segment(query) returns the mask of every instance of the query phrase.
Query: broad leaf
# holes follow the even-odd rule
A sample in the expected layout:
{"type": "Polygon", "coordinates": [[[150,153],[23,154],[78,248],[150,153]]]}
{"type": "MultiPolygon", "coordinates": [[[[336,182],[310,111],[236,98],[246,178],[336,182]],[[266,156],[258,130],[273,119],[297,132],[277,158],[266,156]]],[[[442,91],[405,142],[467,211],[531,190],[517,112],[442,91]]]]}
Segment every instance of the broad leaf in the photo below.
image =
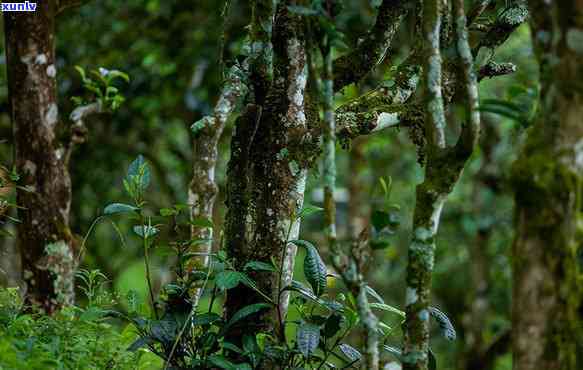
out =
{"type": "Polygon", "coordinates": [[[251,315],[261,311],[268,308],[272,308],[272,305],[265,303],[258,303],[256,304],[249,305],[242,308],[234,314],[227,324],[225,326],[222,331],[223,334],[228,331],[226,330],[241,320],[251,315]]]}
{"type": "Polygon", "coordinates": [[[233,271],[222,271],[216,275],[215,284],[222,290],[226,290],[231,289],[237,286],[241,281],[241,273],[233,271]]]}
{"type": "Polygon", "coordinates": [[[340,331],[342,322],[343,320],[343,316],[337,313],[332,313],[327,319],[324,325],[323,333],[325,337],[330,338],[340,331]]]}
{"type": "Polygon", "coordinates": [[[439,326],[442,334],[447,340],[452,341],[456,339],[456,331],[453,325],[445,313],[434,307],[429,307],[429,312],[431,316],[435,319],[439,326]]]}
{"type": "Polygon", "coordinates": [[[304,240],[294,240],[293,243],[306,249],[306,254],[304,260],[304,272],[306,279],[310,284],[315,294],[319,297],[325,292],[327,285],[327,268],[314,245],[304,240]]]}
{"type": "Polygon", "coordinates": [[[199,314],[195,316],[192,320],[192,325],[195,326],[201,326],[208,325],[221,320],[221,316],[213,312],[206,312],[208,313],[199,314]]]}
{"type": "Polygon", "coordinates": [[[142,155],[139,155],[130,165],[128,169],[127,175],[127,179],[139,179],[138,185],[141,190],[147,188],[150,183],[151,175],[149,166],[142,155]]]}
{"type": "Polygon", "coordinates": [[[320,337],[320,328],[316,325],[309,323],[303,322],[299,327],[297,331],[297,343],[299,350],[306,358],[312,356],[317,348],[319,343],[320,337]]]}
{"type": "Polygon", "coordinates": [[[274,266],[272,264],[259,261],[251,261],[247,263],[246,263],[243,269],[246,271],[248,270],[255,271],[262,271],[275,272],[276,270],[274,266]]]}

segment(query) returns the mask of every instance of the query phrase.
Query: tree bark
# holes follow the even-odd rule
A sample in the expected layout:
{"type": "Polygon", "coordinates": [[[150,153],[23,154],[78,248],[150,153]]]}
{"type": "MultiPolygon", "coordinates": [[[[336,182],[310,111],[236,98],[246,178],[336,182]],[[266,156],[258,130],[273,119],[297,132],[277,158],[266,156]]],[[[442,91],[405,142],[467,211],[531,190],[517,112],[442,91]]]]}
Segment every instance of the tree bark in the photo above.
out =
{"type": "Polygon", "coordinates": [[[5,13],[5,30],[9,95],[14,132],[17,170],[21,177],[19,185],[27,189],[18,188],[17,201],[19,206],[18,245],[21,254],[27,301],[51,313],[65,305],[74,303],[74,238],[69,228],[69,213],[71,198],[71,182],[66,163],[65,149],[59,142],[55,58],[55,23],[56,5],[54,1],[38,2],[36,13],[5,13]]]}
{"type": "MultiPolygon", "coordinates": [[[[257,100],[261,113],[253,141],[243,144],[249,151],[248,176],[234,178],[241,171],[232,170],[244,163],[237,161],[237,152],[233,152],[229,165],[230,171],[228,175],[229,191],[227,225],[236,225],[235,232],[226,232],[226,250],[237,266],[243,266],[247,261],[254,260],[271,263],[272,256],[281,262],[283,271],[281,284],[276,273],[261,272],[252,274],[259,290],[276,300],[280,298],[283,307],[286,301],[284,295],[280,296],[278,292],[291,278],[296,247],[286,241],[299,235],[299,219],[294,218],[302,207],[307,168],[313,161],[311,155],[312,135],[308,129],[307,120],[306,97],[307,69],[305,43],[302,23],[299,17],[286,9],[289,2],[279,6],[274,25],[273,81],[264,101],[257,100]],[[243,201],[239,199],[242,193],[230,193],[238,187],[245,190],[250,196],[243,201]],[[249,238],[242,242],[239,237],[244,234],[249,238]]],[[[244,286],[240,286],[229,291],[227,295],[226,308],[227,317],[231,317],[239,309],[250,304],[265,301],[258,293],[244,286]]],[[[274,309],[260,313],[248,321],[248,334],[264,331],[273,331],[281,317],[274,309]]]]}
{"type": "Polygon", "coordinates": [[[547,369],[552,370],[579,370],[583,363],[581,358],[577,358],[577,342],[581,341],[580,321],[583,295],[580,279],[581,269],[578,259],[582,248],[581,219],[583,184],[583,54],[583,5],[580,0],[558,2],[530,1],[532,36],[535,52],[540,64],[541,88],[539,112],[533,126],[529,129],[527,141],[513,168],[512,179],[515,192],[515,226],[516,234],[513,246],[513,362],[515,370],[547,369]]]}
{"type": "Polygon", "coordinates": [[[445,117],[442,78],[442,63],[440,45],[442,4],[440,0],[424,1],[423,19],[424,47],[425,129],[427,144],[427,161],[425,169],[425,179],[416,189],[416,201],[414,213],[412,242],[409,247],[406,283],[406,318],[405,322],[403,370],[424,370],[428,369],[429,333],[429,305],[436,238],[442,211],[446,200],[462,173],[465,163],[472,153],[478,139],[480,127],[477,84],[467,32],[463,0],[454,0],[454,9],[456,36],[456,45],[459,58],[465,102],[467,122],[463,124],[461,133],[456,145],[448,147],[445,138],[445,117]]]}

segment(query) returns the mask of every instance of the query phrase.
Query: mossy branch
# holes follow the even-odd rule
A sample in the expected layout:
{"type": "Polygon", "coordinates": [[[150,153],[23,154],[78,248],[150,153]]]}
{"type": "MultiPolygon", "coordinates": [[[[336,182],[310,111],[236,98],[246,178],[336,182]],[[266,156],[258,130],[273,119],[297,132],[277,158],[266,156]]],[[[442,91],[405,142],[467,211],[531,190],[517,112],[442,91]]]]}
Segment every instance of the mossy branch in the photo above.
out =
{"type": "Polygon", "coordinates": [[[401,23],[413,1],[403,0],[384,0],[379,8],[377,18],[372,28],[361,43],[352,52],[337,59],[334,63],[335,78],[334,79],[334,88],[337,92],[349,84],[358,82],[376,66],[382,62],[386,57],[391,45],[393,39],[401,23]]]}

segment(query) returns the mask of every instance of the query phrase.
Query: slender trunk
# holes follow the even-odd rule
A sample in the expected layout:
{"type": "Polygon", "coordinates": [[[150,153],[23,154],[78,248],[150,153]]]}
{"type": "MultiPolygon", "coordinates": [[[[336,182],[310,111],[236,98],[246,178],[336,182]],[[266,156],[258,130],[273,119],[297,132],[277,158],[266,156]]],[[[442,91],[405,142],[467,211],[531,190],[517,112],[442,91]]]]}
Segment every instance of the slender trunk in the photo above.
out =
{"type": "Polygon", "coordinates": [[[67,167],[65,149],[59,142],[57,128],[58,118],[55,59],[55,21],[56,7],[53,1],[38,2],[36,13],[5,13],[5,29],[9,94],[16,150],[16,168],[21,177],[20,185],[27,189],[17,190],[17,202],[19,206],[18,245],[22,259],[23,274],[28,302],[39,306],[50,314],[64,305],[73,303],[74,297],[73,287],[75,266],[74,257],[74,239],[69,228],[69,213],[71,198],[71,183],[67,167]]]}
{"type": "MultiPolygon", "coordinates": [[[[218,144],[225,126],[231,114],[240,102],[247,95],[248,89],[244,71],[239,66],[235,65],[229,71],[219,99],[215,107],[213,116],[207,116],[193,125],[194,134],[193,145],[193,176],[189,191],[189,203],[191,207],[191,220],[203,219],[212,220],[214,205],[218,191],[218,187],[215,180],[215,172],[218,156],[218,144]]],[[[209,255],[211,253],[213,232],[211,227],[201,226],[199,221],[198,225],[192,227],[191,236],[195,242],[190,251],[196,255],[189,261],[189,268],[193,270],[205,270],[208,265],[209,255]]],[[[193,303],[196,307],[202,293],[202,288],[196,288],[193,297],[193,303]]]]}
{"type": "Polygon", "coordinates": [[[463,124],[461,133],[456,146],[448,147],[445,140],[445,116],[441,82],[442,78],[440,45],[442,5],[441,0],[424,1],[423,22],[425,61],[424,67],[425,109],[425,129],[427,144],[427,162],[425,166],[425,179],[416,189],[416,203],[414,212],[412,241],[409,247],[407,272],[405,336],[403,369],[408,370],[426,370],[428,366],[429,334],[429,309],[432,269],[433,271],[435,243],[441,215],[445,202],[462,173],[466,161],[472,153],[478,139],[480,120],[477,108],[478,102],[477,82],[473,67],[473,60],[468,42],[463,0],[454,0],[456,27],[456,45],[459,57],[464,92],[467,122],[463,124]]]}
{"type": "Polygon", "coordinates": [[[582,308],[583,290],[580,283],[580,265],[578,261],[582,247],[581,220],[583,185],[583,54],[580,39],[583,28],[583,3],[572,0],[560,2],[530,1],[532,18],[531,22],[534,48],[540,64],[541,80],[541,95],[539,111],[533,126],[529,129],[527,142],[513,168],[512,180],[515,191],[515,224],[516,234],[513,246],[513,362],[515,370],[547,369],[552,370],[579,370],[583,363],[581,358],[577,358],[577,343],[581,341],[580,317],[582,308]]]}

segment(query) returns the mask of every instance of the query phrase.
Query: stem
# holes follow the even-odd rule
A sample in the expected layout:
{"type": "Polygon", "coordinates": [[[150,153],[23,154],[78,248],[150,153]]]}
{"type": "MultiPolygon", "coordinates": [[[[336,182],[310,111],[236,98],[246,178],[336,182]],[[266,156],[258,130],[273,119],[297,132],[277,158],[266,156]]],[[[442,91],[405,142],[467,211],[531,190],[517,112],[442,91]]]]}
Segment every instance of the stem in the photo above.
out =
{"type": "MultiPolygon", "coordinates": [[[[159,318],[155,301],[154,294],[152,286],[150,270],[150,266],[148,250],[149,249],[148,240],[148,233],[145,228],[143,216],[140,216],[142,225],[143,238],[144,258],[146,272],[146,276],[150,299],[155,318],[158,320],[159,318]]],[[[151,227],[151,220],[149,220],[148,227],[151,227]]]]}

